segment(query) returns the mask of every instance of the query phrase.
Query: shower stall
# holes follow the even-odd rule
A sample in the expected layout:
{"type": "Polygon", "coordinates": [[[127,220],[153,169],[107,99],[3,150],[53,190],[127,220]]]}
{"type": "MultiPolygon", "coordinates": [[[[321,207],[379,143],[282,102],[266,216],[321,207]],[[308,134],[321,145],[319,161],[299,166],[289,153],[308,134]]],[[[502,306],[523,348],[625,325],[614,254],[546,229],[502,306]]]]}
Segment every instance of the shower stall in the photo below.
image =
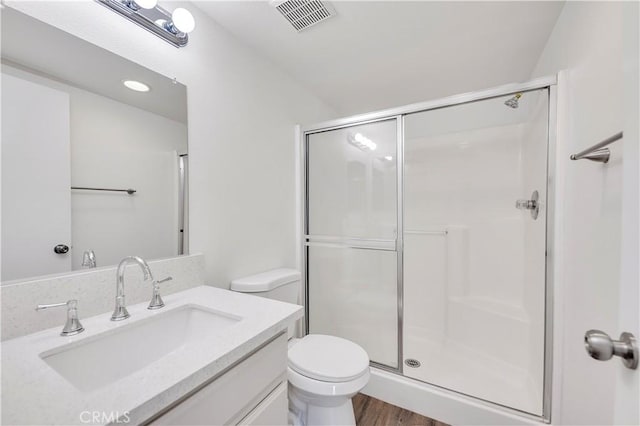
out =
{"type": "Polygon", "coordinates": [[[524,84],[507,86],[323,123],[302,128],[303,174],[303,265],[305,280],[306,329],[311,333],[329,334],[347,338],[361,345],[368,352],[374,369],[395,373],[404,379],[451,392],[475,402],[481,401],[496,409],[549,419],[551,364],[551,273],[552,213],[549,203],[553,189],[550,165],[553,161],[553,105],[555,101],[555,78],[546,78],[524,84]]]}

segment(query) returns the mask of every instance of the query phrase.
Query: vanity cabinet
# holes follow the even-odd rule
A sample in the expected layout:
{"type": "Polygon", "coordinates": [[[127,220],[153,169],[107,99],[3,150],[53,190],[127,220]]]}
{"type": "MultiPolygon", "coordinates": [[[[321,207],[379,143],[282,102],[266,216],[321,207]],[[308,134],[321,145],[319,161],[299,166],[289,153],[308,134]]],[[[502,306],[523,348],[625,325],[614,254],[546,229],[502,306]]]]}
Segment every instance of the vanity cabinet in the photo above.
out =
{"type": "Polygon", "coordinates": [[[283,333],[198,389],[147,424],[153,425],[287,425],[288,410],[287,393],[287,334],[283,333]]]}

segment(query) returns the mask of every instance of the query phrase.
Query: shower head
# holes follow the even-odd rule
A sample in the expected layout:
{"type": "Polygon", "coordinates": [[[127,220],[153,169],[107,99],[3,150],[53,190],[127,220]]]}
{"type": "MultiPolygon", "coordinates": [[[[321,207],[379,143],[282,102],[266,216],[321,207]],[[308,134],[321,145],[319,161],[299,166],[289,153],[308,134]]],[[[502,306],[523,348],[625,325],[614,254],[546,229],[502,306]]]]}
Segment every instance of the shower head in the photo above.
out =
{"type": "Polygon", "coordinates": [[[522,93],[518,93],[513,97],[504,102],[504,104],[514,109],[518,108],[519,104],[519,100],[522,96],[522,93]]]}

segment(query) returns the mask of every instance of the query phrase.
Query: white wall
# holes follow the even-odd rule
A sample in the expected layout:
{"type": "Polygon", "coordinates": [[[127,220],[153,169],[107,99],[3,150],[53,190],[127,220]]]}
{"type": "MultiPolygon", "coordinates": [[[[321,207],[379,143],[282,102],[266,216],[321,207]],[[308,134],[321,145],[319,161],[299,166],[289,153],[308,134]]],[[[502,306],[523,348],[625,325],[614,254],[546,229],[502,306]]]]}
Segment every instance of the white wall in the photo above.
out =
{"type": "MultiPolygon", "coordinates": [[[[632,142],[624,144],[623,153],[625,160],[623,167],[622,258],[621,276],[619,329],[632,332],[636,337],[640,335],[640,310],[637,304],[629,301],[640,302],[640,219],[640,58],[640,2],[627,2],[623,7],[623,46],[624,62],[623,66],[625,91],[624,98],[624,131],[625,139],[632,142]]],[[[626,396],[617,399],[614,422],[619,424],[626,420],[640,425],[640,411],[638,405],[640,398],[640,374],[630,375],[628,370],[619,368],[616,394],[626,396]]]]}
{"type": "MultiPolygon", "coordinates": [[[[94,250],[99,267],[117,264],[124,256],[136,254],[148,259],[163,258],[178,255],[178,220],[177,216],[178,190],[178,153],[187,153],[187,129],[185,124],[158,115],[21,69],[3,65],[3,72],[68,94],[70,138],[71,186],[107,188],[133,188],[138,191],[132,197],[126,194],[75,190],[71,192],[71,269],[81,269],[83,251],[94,250]]],[[[31,273],[24,276],[35,276],[31,273]]]]}
{"type": "MultiPolygon", "coordinates": [[[[554,369],[562,379],[555,386],[552,422],[556,424],[612,424],[616,421],[638,423],[637,398],[634,403],[636,417],[616,418],[614,410],[616,400],[615,383],[618,375],[635,376],[617,360],[601,363],[589,358],[583,347],[583,335],[589,328],[601,329],[616,338],[622,330],[618,323],[620,269],[623,172],[632,160],[636,181],[629,182],[637,191],[637,159],[631,159],[624,155],[627,144],[637,144],[637,132],[635,140],[627,137],[611,146],[610,164],[602,165],[583,160],[571,162],[568,156],[624,129],[625,105],[623,101],[628,90],[623,83],[623,2],[567,2],[533,73],[533,78],[567,70],[560,82],[558,132],[558,167],[565,182],[558,187],[558,199],[564,220],[556,224],[562,241],[560,271],[556,284],[560,290],[559,311],[561,315],[562,359],[554,359],[554,369]]],[[[630,21],[637,31],[637,9],[630,21]]],[[[632,329],[638,325],[629,323],[626,327],[632,329]]],[[[636,239],[637,244],[637,213],[636,209],[636,239]]],[[[633,287],[637,287],[637,273],[633,287]]]]}
{"type": "Polygon", "coordinates": [[[246,47],[190,3],[160,2],[168,10],[181,5],[192,11],[196,20],[196,28],[187,47],[180,49],[175,48],[93,1],[86,0],[78,2],[57,1],[43,2],[7,1],[7,5],[53,25],[185,84],[188,90],[190,179],[190,251],[205,253],[207,283],[226,288],[231,278],[278,266],[296,267],[295,158],[294,124],[298,122],[313,122],[333,118],[333,111],[278,69],[246,47]]]}

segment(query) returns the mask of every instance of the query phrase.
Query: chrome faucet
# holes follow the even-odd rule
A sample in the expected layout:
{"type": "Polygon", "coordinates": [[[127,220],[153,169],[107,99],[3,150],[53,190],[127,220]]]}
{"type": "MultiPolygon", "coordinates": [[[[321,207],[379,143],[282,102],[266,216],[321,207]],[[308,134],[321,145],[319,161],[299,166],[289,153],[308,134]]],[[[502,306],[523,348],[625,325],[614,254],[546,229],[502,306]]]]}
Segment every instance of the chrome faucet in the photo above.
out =
{"type": "Polygon", "coordinates": [[[115,303],[115,308],[111,318],[112,321],[118,321],[126,319],[130,316],[126,308],[125,302],[124,285],[124,274],[127,264],[131,263],[135,263],[139,265],[143,272],[145,281],[149,280],[154,281],[153,276],[149,267],[145,260],[137,256],[130,256],[124,258],[119,264],[117,270],[117,283],[115,303]]]}

